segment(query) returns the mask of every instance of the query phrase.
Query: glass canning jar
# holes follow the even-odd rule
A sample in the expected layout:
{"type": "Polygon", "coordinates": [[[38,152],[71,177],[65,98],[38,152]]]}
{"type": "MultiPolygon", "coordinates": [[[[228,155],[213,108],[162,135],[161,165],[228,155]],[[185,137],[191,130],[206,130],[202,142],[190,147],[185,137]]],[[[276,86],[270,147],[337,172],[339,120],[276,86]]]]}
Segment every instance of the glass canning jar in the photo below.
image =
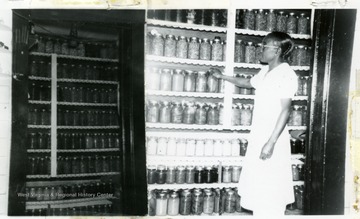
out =
{"type": "Polygon", "coordinates": [[[254,30],[255,26],[255,15],[254,10],[250,9],[248,9],[244,11],[245,15],[244,13],[244,29],[247,29],[254,30]]]}
{"type": "Polygon", "coordinates": [[[309,93],[308,89],[310,88],[308,88],[309,82],[309,76],[303,76],[302,78],[301,76],[302,86],[301,84],[302,88],[302,95],[307,96],[309,93]]]}
{"type": "Polygon", "coordinates": [[[196,79],[196,89],[195,87],[196,92],[206,92],[207,90],[207,79],[206,72],[204,71],[198,71],[198,73],[196,79]]]}
{"type": "Polygon", "coordinates": [[[190,215],[191,213],[191,199],[192,201],[191,193],[188,189],[184,189],[181,193],[180,195],[180,199],[179,212],[181,215],[190,215]]]}
{"type": "Polygon", "coordinates": [[[174,166],[169,166],[167,167],[166,178],[166,184],[171,184],[175,183],[176,179],[176,170],[174,166]]]}
{"type": "Polygon", "coordinates": [[[178,166],[176,169],[176,175],[175,180],[177,184],[184,184],[186,181],[186,174],[185,167],[183,166],[178,166]]]}
{"type": "Polygon", "coordinates": [[[218,107],[214,104],[208,104],[207,119],[207,124],[212,125],[218,125],[219,123],[219,112],[218,107]]]}
{"type": "Polygon", "coordinates": [[[161,71],[160,80],[161,84],[160,82],[160,90],[165,91],[171,91],[172,87],[171,89],[172,83],[172,70],[168,69],[162,69],[161,71]]]}
{"type": "Polygon", "coordinates": [[[162,192],[158,192],[156,198],[156,216],[165,216],[167,214],[168,196],[166,192],[164,191],[160,191],[162,192]]]}
{"type": "Polygon", "coordinates": [[[191,59],[199,59],[200,48],[200,44],[198,38],[196,37],[191,37],[188,45],[188,58],[191,59]]]}
{"type": "Polygon", "coordinates": [[[215,196],[213,191],[205,189],[207,190],[204,190],[204,195],[203,212],[205,214],[209,214],[209,215],[213,213],[214,212],[215,200],[215,196]]]}
{"type": "Polygon", "coordinates": [[[155,190],[151,190],[153,191],[148,191],[148,215],[151,216],[155,216],[156,214],[156,194],[155,190]]]}
{"type": "Polygon", "coordinates": [[[222,175],[222,182],[225,183],[231,183],[231,167],[227,166],[223,166],[222,175]]]}
{"type": "Polygon", "coordinates": [[[196,143],[194,139],[187,139],[186,144],[186,156],[193,156],[195,155],[196,143]]]}
{"type": "Polygon", "coordinates": [[[235,53],[234,62],[241,63],[245,62],[245,48],[244,44],[243,44],[241,39],[237,39],[235,43],[235,53]]]}
{"type": "Polygon", "coordinates": [[[200,52],[199,57],[200,55],[200,60],[210,60],[211,58],[211,45],[209,39],[205,38],[203,38],[202,40],[201,38],[200,48],[200,52]]]}
{"type": "Polygon", "coordinates": [[[196,108],[193,102],[188,102],[190,103],[185,104],[185,107],[183,113],[183,123],[188,124],[194,124],[195,120],[195,114],[196,108]]]}
{"type": "Polygon", "coordinates": [[[176,38],[172,35],[166,35],[164,44],[165,44],[164,52],[164,56],[167,57],[175,57],[176,55],[176,38]]]}
{"type": "Polygon", "coordinates": [[[187,92],[194,92],[196,88],[196,77],[194,72],[190,70],[186,70],[185,72],[184,83],[184,91],[187,92]]]}
{"type": "Polygon", "coordinates": [[[261,57],[262,55],[263,45],[262,43],[258,43],[256,44],[255,57],[255,63],[260,64],[261,57]]]}
{"type": "Polygon", "coordinates": [[[223,141],[219,139],[216,139],[214,143],[214,151],[213,155],[216,156],[222,156],[223,141]]]}
{"type": "Polygon", "coordinates": [[[168,139],[164,137],[160,137],[162,138],[158,138],[157,149],[157,155],[166,155],[166,152],[168,139]]]}
{"type": "Polygon", "coordinates": [[[207,91],[213,93],[217,93],[219,90],[219,79],[216,78],[210,74],[209,73],[207,80],[207,89],[208,87],[207,91]]]}
{"type": "Polygon", "coordinates": [[[245,47],[245,63],[255,63],[256,49],[253,43],[254,42],[247,42],[247,43],[245,47]]]}
{"type": "Polygon", "coordinates": [[[231,156],[231,144],[229,140],[228,139],[224,139],[223,142],[223,147],[222,156],[231,156]]]}
{"type": "Polygon", "coordinates": [[[292,177],[293,181],[298,181],[299,179],[299,171],[296,164],[292,164],[292,177]]]}
{"type": "Polygon", "coordinates": [[[282,32],[286,32],[287,22],[287,15],[285,15],[284,11],[279,11],[277,16],[276,29],[277,31],[282,32]]]}
{"type": "Polygon", "coordinates": [[[149,90],[159,90],[160,88],[160,78],[161,72],[160,74],[160,69],[156,68],[149,69],[151,70],[146,71],[146,88],[149,90]]]}
{"type": "Polygon", "coordinates": [[[201,214],[203,211],[203,195],[200,189],[196,190],[195,189],[192,195],[192,214],[197,215],[201,215],[201,214]]]}
{"type": "Polygon", "coordinates": [[[173,105],[172,109],[171,110],[171,123],[182,123],[183,115],[183,108],[181,103],[179,102],[175,102],[173,105]]]}
{"type": "Polygon", "coordinates": [[[185,183],[189,184],[193,184],[194,183],[195,175],[195,167],[193,166],[186,166],[185,173],[185,183]]]}
{"type": "Polygon", "coordinates": [[[187,58],[188,54],[188,41],[186,37],[184,36],[180,36],[176,42],[176,57],[179,58],[187,58]]]}
{"type": "Polygon", "coordinates": [[[172,78],[172,91],[183,92],[184,90],[184,80],[185,78],[183,70],[179,69],[175,69],[172,78]]]}
{"type": "Polygon", "coordinates": [[[241,115],[241,108],[238,108],[240,107],[236,104],[233,104],[232,107],[232,117],[231,122],[232,120],[232,125],[236,126],[239,125],[240,125],[241,115]]]}
{"type": "Polygon", "coordinates": [[[186,140],[184,139],[178,139],[177,144],[176,151],[176,155],[179,156],[185,156],[186,154],[186,140]]]}
{"type": "Polygon", "coordinates": [[[195,113],[195,124],[202,125],[206,124],[206,116],[207,112],[205,106],[206,108],[206,104],[202,103],[196,103],[197,107],[195,113]]]}
{"type": "Polygon", "coordinates": [[[293,109],[291,113],[292,123],[293,126],[301,126],[302,124],[302,116],[301,107],[297,105],[295,105],[294,104],[293,109]]]}
{"type": "Polygon", "coordinates": [[[158,103],[155,101],[149,101],[147,105],[148,110],[147,111],[147,122],[151,122],[154,123],[159,121],[159,113],[160,115],[159,107],[158,103]]]}
{"type": "Polygon", "coordinates": [[[204,155],[207,156],[213,156],[214,147],[214,143],[212,139],[206,139],[205,144],[205,150],[204,155]]]}
{"type": "Polygon", "coordinates": [[[308,33],[310,23],[306,16],[305,17],[305,13],[301,13],[299,19],[298,17],[297,29],[297,33],[300,34],[308,34],[309,32],[308,33]]]}
{"type": "Polygon", "coordinates": [[[195,168],[195,172],[194,177],[195,177],[194,181],[196,184],[203,183],[204,183],[204,175],[203,177],[204,173],[203,175],[204,171],[203,173],[204,168],[201,166],[196,166],[195,168]]]}
{"type": "Polygon", "coordinates": [[[200,139],[199,139],[197,140],[196,141],[195,156],[204,156],[205,145],[205,141],[200,139]]]}
{"type": "Polygon", "coordinates": [[[223,47],[221,43],[221,40],[217,38],[216,38],[212,41],[213,43],[212,42],[211,53],[211,60],[216,61],[222,61],[223,53],[223,47]]]}
{"type": "Polygon", "coordinates": [[[239,182],[241,171],[242,171],[242,167],[240,166],[234,166],[232,167],[231,178],[231,182],[235,183],[239,182]]]}
{"type": "Polygon", "coordinates": [[[179,214],[179,209],[180,201],[178,193],[176,191],[172,191],[169,195],[168,201],[167,214],[167,215],[171,216],[175,216],[179,214]]]}
{"type": "Polygon", "coordinates": [[[297,32],[297,17],[296,19],[295,14],[294,12],[290,12],[288,17],[287,20],[287,26],[286,24],[287,33],[292,34],[298,33],[297,32]]]}
{"type": "Polygon", "coordinates": [[[159,118],[160,116],[159,121],[161,123],[170,123],[171,121],[171,110],[170,103],[166,101],[163,101],[159,110],[159,112],[160,110],[159,115],[160,113],[159,118]]]}
{"type": "Polygon", "coordinates": [[[234,213],[236,209],[236,196],[233,190],[231,190],[231,189],[227,191],[226,194],[224,206],[225,208],[224,207],[224,212],[229,213],[234,213]]]}
{"type": "Polygon", "coordinates": [[[152,50],[151,54],[154,55],[158,56],[162,56],[164,55],[164,51],[165,43],[164,39],[162,35],[158,33],[156,33],[153,38],[152,45],[152,50]]]}
{"type": "Polygon", "coordinates": [[[246,104],[245,105],[244,103],[243,108],[240,112],[240,125],[245,126],[250,126],[252,122],[252,105],[246,104]]]}
{"type": "Polygon", "coordinates": [[[217,106],[219,113],[219,124],[222,125],[224,120],[224,108],[223,103],[218,103],[217,106]]]}
{"type": "Polygon", "coordinates": [[[305,46],[303,45],[297,45],[298,49],[296,53],[297,57],[296,56],[297,63],[295,63],[299,66],[301,66],[305,65],[307,56],[307,51],[305,50],[305,46]]]}
{"type": "Polygon", "coordinates": [[[276,30],[277,18],[277,17],[273,9],[270,9],[266,17],[266,21],[267,25],[266,27],[266,31],[271,32],[276,30]]]}
{"type": "Polygon", "coordinates": [[[266,16],[263,9],[259,9],[255,15],[255,30],[260,31],[265,31],[266,27],[266,19],[265,15],[266,16]]]}
{"type": "Polygon", "coordinates": [[[204,170],[204,183],[210,183],[214,182],[212,180],[212,166],[206,166],[204,170]]]}
{"type": "Polygon", "coordinates": [[[233,139],[231,142],[231,155],[234,156],[240,156],[240,144],[238,139],[233,139]]]}
{"type": "Polygon", "coordinates": [[[177,147],[177,143],[175,138],[169,138],[167,146],[167,155],[170,156],[175,156],[176,154],[177,147]]]}
{"type": "Polygon", "coordinates": [[[166,170],[165,166],[161,165],[160,164],[157,168],[157,176],[156,183],[159,184],[165,184],[166,180],[166,170]]]}

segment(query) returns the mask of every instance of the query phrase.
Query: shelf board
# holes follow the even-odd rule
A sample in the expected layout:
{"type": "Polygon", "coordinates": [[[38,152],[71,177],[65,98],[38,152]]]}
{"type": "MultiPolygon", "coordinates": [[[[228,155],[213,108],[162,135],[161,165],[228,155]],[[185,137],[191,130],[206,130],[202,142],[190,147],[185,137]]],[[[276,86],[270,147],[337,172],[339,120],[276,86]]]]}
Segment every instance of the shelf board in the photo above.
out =
{"type": "Polygon", "coordinates": [[[191,65],[197,65],[214,66],[225,67],[225,62],[221,61],[214,61],[202,60],[186,59],[171,57],[167,57],[150,55],[146,55],[146,60],[148,61],[152,61],[170,63],[186,64],[191,65]]]}
{"type": "Polygon", "coordinates": [[[116,81],[112,81],[98,80],[94,80],[78,79],[72,79],[60,78],[56,81],[60,82],[64,82],[77,83],[82,83],[99,84],[109,84],[116,85],[119,83],[116,81]]]}
{"type": "Polygon", "coordinates": [[[51,81],[51,78],[45,77],[31,76],[27,77],[30,79],[28,80],[42,81],[51,81]]]}
{"type": "Polygon", "coordinates": [[[147,19],[146,21],[148,25],[160,26],[164,27],[177,28],[183,29],[196,30],[213,32],[217,32],[226,33],[227,31],[225,27],[220,27],[201,25],[184,23],[169,21],[160,20],[152,19],[147,19]]]}
{"type": "Polygon", "coordinates": [[[51,149],[27,149],[27,152],[30,153],[50,153],[51,151],[51,149]]]}
{"type": "Polygon", "coordinates": [[[59,153],[74,153],[91,152],[109,152],[120,151],[120,149],[118,148],[105,148],[101,149],[60,149],[56,151],[59,153]]]}
{"type": "Polygon", "coordinates": [[[108,200],[111,198],[98,197],[94,197],[92,198],[80,198],[76,199],[60,200],[40,201],[27,201],[26,204],[26,209],[47,209],[50,204],[51,208],[61,208],[78,207],[82,206],[101,205],[112,204],[112,202],[108,200]]]}
{"type": "Polygon", "coordinates": [[[293,96],[295,97],[291,99],[294,101],[298,101],[303,100],[307,101],[308,100],[308,96],[293,96]]]}
{"type": "Polygon", "coordinates": [[[31,179],[47,179],[51,177],[50,175],[26,175],[26,178],[31,179]]]}
{"type": "MultiPolygon", "coordinates": [[[[73,59],[87,61],[91,61],[108,62],[118,62],[118,59],[108,59],[92,57],[85,57],[77,56],[65,55],[57,54],[57,56],[58,58],[73,59]]],[[[49,57],[54,53],[47,53],[35,52],[31,52],[30,55],[39,56],[44,56],[49,57]]]]}
{"type": "Polygon", "coordinates": [[[168,129],[176,129],[195,130],[232,130],[236,131],[245,130],[250,130],[250,126],[232,126],[228,127],[221,125],[207,125],[187,124],[182,124],[162,123],[146,123],[146,127],[149,128],[168,129]]]}
{"type": "Polygon", "coordinates": [[[222,93],[213,93],[195,92],[181,92],[169,91],[151,90],[146,90],[146,95],[165,96],[185,97],[189,97],[204,98],[223,98],[226,96],[222,93]]]}
{"type": "MultiPolygon", "coordinates": [[[[66,204],[84,202],[93,201],[97,201],[107,199],[103,197],[91,197],[89,198],[78,198],[62,200],[51,200],[33,201],[28,201],[27,200],[26,205],[46,205],[51,204],[49,205],[60,204],[66,204]]],[[[77,196],[77,193],[74,193],[74,196],[77,196]]]]}
{"type": "Polygon", "coordinates": [[[228,139],[226,140],[233,139],[237,139],[244,138],[248,137],[249,133],[228,132],[206,131],[205,136],[203,131],[199,131],[190,130],[186,132],[182,131],[163,132],[161,131],[146,131],[146,137],[155,137],[159,138],[163,137],[168,138],[191,139],[199,139],[203,140],[212,139],[228,139]]]}
{"type": "MultiPolygon", "coordinates": [[[[235,32],[237,34],[249,35],[258,36],[265,36],[271,32],[265,31],[250,30],[246,29],[236,29],[235,32]]],[[[304,39],[306,40],[311,39],[311,35],[307,34],[288,34],[294,39],[304,39]]]]}
{"type": "Polygon", "coordinates": [[[73,106],[93,106],[110,107],[116,107],[117,105],[118,104],[104,103],[90,103],[74,102],[59,102],[56,104],[60,105],[73,106]]]}
{"type": "Polygon", "coordinates": [[[117,129],[121,127],[117,126],[59,126],[56,128],[61,129],[117,129]]]}
{"type": "Polygon", "coordinates": [[[29,100],[28,103],[31,104],[40,104],[47,105],[51,104],[51,101],[47,101],[33,100],[29,100]]]}
{"type": "Polygon", "coordinates": [[[0,30],[9,31],[13,30],[12,29],[10,26],[3,24],[5,23],[0,23],[0,30]]]}
{"type": "Polygon", "coordinates": [[[255,97],[255,95],[250,95],[236,94],[232,94],[232,98],[235,99],[254,99],[255,97]]]}
{"type": "Polygon", "coordinates": [[[89,173],[73,174],[59,174],[55,177],[60,178],[66,178],[81,177],[85,177],[98,176],[115,175],[120,174],[120,172],[101,172],[99,173],[89,173]]]}
{"type": "MultiPolygon", "coordinates": [[[[241,68],[256,69],[260,69],[265,65],[260,64],[246,63],[234,63],[234,67],[237,68],[241,68]]],[[[291,68],[295,71],[308,71],[310,70],[310,66],[292,66],[290,65],[291,68]]]]}
{"type": "Polygon", "coordinates": [[[28,128],[41,129],[50,129],[51,127],[51,125],[28,125],[28,128]]]}

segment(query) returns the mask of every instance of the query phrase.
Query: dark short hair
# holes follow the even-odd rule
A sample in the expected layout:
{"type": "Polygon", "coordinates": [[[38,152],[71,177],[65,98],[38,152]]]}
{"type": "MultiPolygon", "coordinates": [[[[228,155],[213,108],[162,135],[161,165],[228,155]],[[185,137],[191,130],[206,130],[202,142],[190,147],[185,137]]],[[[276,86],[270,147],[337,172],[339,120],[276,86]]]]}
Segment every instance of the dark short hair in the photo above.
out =
{"type": "Polygon", "coordinates": [[[268,38],[269,38],[280,43],[279,47],[281,48],[281,52],[280,56],[284,61],[288,61],[289,58],[292,52],[294,47],[294,43],[292,39],[287,33],[281,32],[271,32],[265,37],[268,38]]]}

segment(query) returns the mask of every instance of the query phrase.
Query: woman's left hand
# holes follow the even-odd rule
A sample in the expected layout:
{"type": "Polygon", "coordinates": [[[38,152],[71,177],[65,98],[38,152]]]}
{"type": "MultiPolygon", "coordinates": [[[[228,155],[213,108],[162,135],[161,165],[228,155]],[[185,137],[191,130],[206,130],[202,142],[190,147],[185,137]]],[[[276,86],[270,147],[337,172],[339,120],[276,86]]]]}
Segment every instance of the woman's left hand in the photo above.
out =
{"type": "Polygon", "coordinates": [[[269,159],[272,157],[273,152],[275,144],[276,143],[268,142],[263,146],[260,156],[260,159],[264,160],[269,159]]]}

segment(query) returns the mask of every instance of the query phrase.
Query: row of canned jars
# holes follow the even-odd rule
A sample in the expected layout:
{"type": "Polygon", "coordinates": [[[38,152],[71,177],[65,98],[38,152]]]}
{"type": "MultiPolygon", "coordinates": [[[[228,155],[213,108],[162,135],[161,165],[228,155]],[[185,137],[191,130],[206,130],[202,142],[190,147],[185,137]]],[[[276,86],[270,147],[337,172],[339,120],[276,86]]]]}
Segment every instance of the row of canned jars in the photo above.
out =
{"type": "Polygon", "coordinates": [[[155,55],[157,56],[174,57],[186,59],[203,60],[221,61],[225,61],[226,42],[222,41],[220,37],[216,37],[212,40],[207,38],[189,37],[181,36],[177,37],[173,35],[166,35],[165,37],[159,33],[152,31],[156,33],[152,34],[151,32],[147,34],[146,43],[146,50],[147,54],[155,55]]]}
{"type": "Polygon", "coordinates": [[[51,124],[50,119],[51,114],[51,110],[46,108],[29,108],[28,119],[28,124],[31,125],[49,125],[51,124]]]}
{"type": "Polygon", "coordinates": [[[26,201],[41,201],[60,200],[64,200],[82,198],[95,197],[99,196],[103,194],[114,194],[114,188],[113,184],[111,180],[110,180],[106,182],[93,182],[76,184],[68,185],[41,186],[35,187],[26,187],[26,201]]]}
{"type": "Polygon", "coordinates": [[[103,215],[105,216],[111,214],[113,210],[112,204],[103,204],[99,205],[94,205],[84,206],[74,207],[52,208],[45,208],[27,209],[25,213],[27,217],[28,216],[99,216],[103,215]]]}
{"type": "Polygon", "coordinates": [[[70,174],[93,173],[116,172],[120,171],[120,156],[114,156],[106,155],[100,156],[96,155],[92,156],[85,156],[59,156],[57,159],[57,168],[58,174],[70,174]]]}
{"type": "Polygon", "coordinates": [[[27,163],[28,162],[27,168],[28,166],[27,173],[30,175],[49,175],[51,170],[51,160],[49,156],[30,156],[29,155],[27,163]]]}
{"type": "MultiPolygon", "coordinates": [[[[209,103],[211,104],[188,102],[181,103],[179,102],[174,102],[174,103],[166,101],[159,102],[155,101],[149,101],[146,105],[146,121],[154,123],[161,122],[159,123],[191,124],[206,125],[204,124],[213,125],[219,125],[223,124],[224,115],[222,103],[215,104],[209,103]]],[[[232,105],[232,125],[250,126],[252,122],[252,118],[253,104],[244,104],[238,103],[232,105]]]]}
{"type": "Polygon", "coordinates": [[[77,149],[98,149],[115,148],[119,148],[120,146],[120,141],[119,134],[117,133],[59,133],[58,136],[58,149],[72,150],[72,149],[76,150],[77,149]]]}
{"type": "Polygon", "coordinates": [[[258,9],[260,10],[247,9],[245,10],[237,10],[237,17],[236,26],[239,28],[254,30],[259,31],[263,31],[274,32],[272,31],[286,32],[292,34],[310,34],[310,19],[305,12],[291,12],[287,13],[284,11],[276,11],[272,9],[268,10],[258,9]]]}
{"type": "Polygon", "coordinates": [[[87,103],[116,103],[117,99],[117,93],[116,89],[110,88],[102,88],[84,87],[80,86],[72,87],[68,86],[62,87],[64,86],[58,86],[57,95],[58,101],[72,102],[87,103]]]}
{"type": "Polygon", "coordinates": [[[172,91],[181,92],[200,92],[223,93],[224,91],[224,80],[218,79],[211,75],[210,71],[197,71],[177,69],[165,69],[151,68],[146,74],[146,85],[147,89],[152,90],[172,91]]]}
{"type": "Polygon", "coordinates": [[[288,121],[288,125],[293,126],[304,126],[306,125],[307,111],[307,106],[297,105],[293,105],[290,113],[288,121]]]}
{"type": "Polygon", "coordinates": [[[212,189],[185,189],[176,191],[170,190],[157,190],[149,191],[148,196],[148,216],[163,216],[167,215],[172,216],[179,215],[198,215],[205,214],[209,215],[214,214],[230,213],[241,212],[240,198],[236,188],[227,188],[219,189],[221,188],[212,189]]]}
{"type": "Polygon", "coordinates": [[[182,138],[148,137],[146,142],[147,146],[147,154],[150,155],[185,156],[245,156],[247,148],[248,142],[246,139],[186,139],[182,138]]]}
{"type": "Polygon", "coordinates": [[[57,118],[58,116],[57,123],[58,125],[69,126],[115,126],[119,125],[118,116],[116,111],[114,110],[80,110],[82,111],[76,110],[64,110],[58,109],[57,118]]]}
{"type": "Polygon", "coordinates": [[[208,166],[204,167],[200,166],[193,167],[195,166],[170,166],[158,165],[157,167],[153,166],[149,166],[147,170],[148,184],[183,184],[187,184],[212,183],[216,183],[220,182],[227,183],[235,183],[239,182],[242,166],[221,166],[223,167],[215,166],[208,166]]]}
{"type": "Polygon", "coordinates": [[[291,153],[294,154],[305,154],[305,147],[306,147],[305,143],[305,139],[299,139],[291,138],[290,141],[291,149],[291,153]]]}

